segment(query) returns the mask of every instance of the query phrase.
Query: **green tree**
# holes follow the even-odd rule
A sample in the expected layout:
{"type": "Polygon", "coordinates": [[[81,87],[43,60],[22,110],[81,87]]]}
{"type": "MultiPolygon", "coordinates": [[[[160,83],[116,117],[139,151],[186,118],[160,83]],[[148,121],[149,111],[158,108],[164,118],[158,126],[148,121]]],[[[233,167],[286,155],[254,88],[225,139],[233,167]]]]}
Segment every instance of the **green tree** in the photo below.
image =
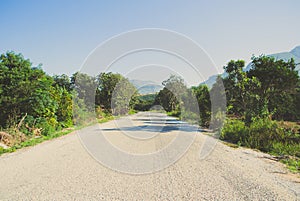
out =
{"type": "Polygon", "coordinates": [[[172,111],[176,113],[180,114],[181,108],[183,103],[182,101],[182,97],[186,94],[187,88],[185,84],[184,85],[184,80],[180,77],[179,76],[171,75],[167,80],[163,81],[162,85],[165,87],[158,93],[158,94],[156,98],[156,104],[160,104],[167,112],[171,112],[172,111]]]}
{"type": "Polygon", "coordinates": [[[84,73],[76,72],[71,77],[71,85],[73,90],[74,88],[76,95],[76,97],[83,100],[89,111],[94,111],[95,107],[95,99],[97,87],[98,83],[97,84],[97,79],[94,77],[84,73]]]}
{"type": "Polygon", "coordinates": [[[60,75],[55,75],[53,76],[54,84],[53,84],[54,86],[66,89],[69,92],[73,91],[72,90],[72,86],[71,81],[69,77],[70,76],[68,76],[64,74],[60,75]]]}
{"type": "Polygon", "coordinates": [[[232,60],[228,62],[228,63],[224,68],[224,69],[227,74],[223,81],[226,93],[227,102],[228,110],[229,114],[233,114],[241,116],[244,113],[245,109],[245,102],[244,97],[242,93],[243,92],[243,88],[241,83],[244,81],[245,77],[245,72],[243,72],[243,67],[245,66],[245,62],[242,60],[238,60],[236,61],[232,60]]]}
{"type": "Polygon", "coordinates": [[[266,103],[262,99],[258,92],[261,87],[261,82],[257,78],[253,76],[249,76],[246,72],[243,71],[244,64],[244,60],[236,60],[238,61],[231,60],[224,68],[228,76],[224,78],[224,84],[226,89],[227,105],[227,112],[236,116],[244,118],[247,124],[251,122],[253,117],[262,117],[269,114],[266,110],[266,103]]]}
{"type": "Polygon", "coordinates": [[[209,90],[207,86],[208,85],[200,85],[197,87],[192,87],[193,94],[194,94],[197,100],[199,109],[200,119],[200,125],[206,127],[208,127],[210,122],[211,116],[211,104],[209,90]]]}
{"type": "Polygon", "coordinates": [[[63,87],[56,87],[54,92],[56,95],[56,99],[58,106],[55,114],[60,125],[65,128],[73,125],[73,100],[72,93],[63,87]]]}
{"type": "Polygon", "coordinates": [[[211,117],[210,128],[214,130],[216,130],[220,129],[223,125],[224,120],[226,115],[226,94],[223,83],[223,80],[221,76],[218,76],[215,83],[213,85],[211,90],[210,91],[211,111],[211,117]]]}
{"type": "Polygon", "coordinates": [[[134,108],[134,105],[138,102],[137,95],[138,95],[137,90],[132,83],[130,83],[128,79],[123,77],[121,77],[120,81],[117,83],[112,94],[111,100],[112,114],[117,115],[119,115],[128,114],[129,110],[134,108]]]}
{"type": "Polygon", "coordinates": [[[70,78],[67,75],[63,74],[61,75],[54,75],[53,78],[54,81],[53,86],[55,88],[54,92],[53,97],[56,101],[58,105],[57,111],[56,112],[57,120],[62,127],[69,127],[73,125],[73,91],[70,78]]]}
{"type": "Polygon", "coordinates": [[[16,54],[13,52],[8,52],[0,56],[0,96],[1,109],[0,120],[1,127],[7,127],[12,126],[15,124],[26,114],[36,117],[44,118],[47,122],[52,124],[54,127],[57,122],[55,114],[57,107],[57,103],[52,99],[53,87],[52,88],[53,79],[49,76],[39,67],[33,67],[30,61],[26,59],[20,54],[16,54]]]}
{"type": "Polygon", "coordinates": [[[246,75],[251,78],[256,77],[261,84],[259,88],[256,92],[260,98],[260,104],[266,105],[266,110],[279,118],[283,118],[285,113],[293,108],[288,109],[287,105],[292,105],[292,94],[296,93],[297,86],[299,79],[298,73],[295,69],[296,65],[293,59],[287,61],[281,60],[276,60],[274,57],[264,56],[254,57],[252,59],[252,67],[246,75]]]}
{"type": "Polygon", "coordinates": [[[112,95],[114,91],[116,86],[120,81],[122,78],[123,77],[119,74],[115,74],[111,72],[107,73],[101,73],[101,74],[97,76],[97,81],[98,85],[96,95],[96,105],[102,106],[105,109],[109,112],[111,113],[112,95]]]}
{"type": "Polygon", "coordinates": [[[101,73],[97,78],[98,85],[96,95],[96,105],[100,106],[106,110],[107,112],[112,113],[116,115],[122,114],[126,114],[129,110],[134,108],[134,105],[138,102],[137,95],[137,91],[135,87],[130,83],[128,79],[119,74],[110,72],[108,73],[101,73]]]}

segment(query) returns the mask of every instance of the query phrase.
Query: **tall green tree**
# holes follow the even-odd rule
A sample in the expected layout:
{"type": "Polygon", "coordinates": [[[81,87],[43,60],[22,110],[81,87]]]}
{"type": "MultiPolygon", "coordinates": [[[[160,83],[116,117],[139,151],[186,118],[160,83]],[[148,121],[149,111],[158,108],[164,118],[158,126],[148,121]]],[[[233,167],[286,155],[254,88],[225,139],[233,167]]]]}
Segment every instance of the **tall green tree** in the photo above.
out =
{"type": "Polygon", "coordinates": [[[245,85],[241,83],[243,83],[246,76],[244,71],[243,73],[243,67],[245,66],[245,62],[242,60],[238,60],[236,61],[232,60],[227,63],[227,64],[228,65],[224,66],[224,69],[227,74],[223,81],[226,93],[227,102],[228,110],[229,113],[239,115],[243,115],[244,112],[246,108],[245,99],[243,92],[244,90],[242,85],[245,85]]]}
{"type": "Polygon", "coordinates": [[[209,90],[207,86],[208,85],[200,85],[197,87],[192,87],[193,94],[194,94],[197,100],[199,109],[200,121],[200,125],[206,127],[208,127],[211,119],[211,104],[209,90]]]}
{"type": "Polygon", "coordinates": [[[126,114],[130,108],[131,110],[137,102],[137,91],[135,87],[130,83],[128,79],[119,74],[110,72],[108,73],[102,73],[97,76],[97,80],[98,84],[96,95],[96,105],[103,107],[107,111],[116,115],[122,114],[126,114]]]}
{"type": "Polygon", "coordinates": [[[120,81],[122,78],[123,77],[119,74],[115,74],[111,72],[107,73],[101,73],[101,74],[97,76],[97,81],[98,85],[97,88],[96,101],[96,105],[102,106],[104,108],[111,113],[112,95],[114,91],[116,86],[120,81]]]}
{"type": "Polygon", "coordinates": [[[72,90],[72,84],[69,76],[68,76],[64,74],[60,75],[55,75],[53,76],[54,84],[53,84],[54,86],[66,89],[69,92],[73,91],[72,90]]]}
{"type": "Polygon", "coordinates": [[[76,95],[76,97],[83,100],[89,111],[94,111],[95,107],[95,99],[97,87],[98,85],[96,77],[92,76],[89,75],[84,73],[76,72],[71,77],[71,85],[73,90],[74,88],[76,95]]]}
{"type": "Polygon", "coordinates": [[[163,81],[162,85],[165,87],[158,93],[156,100],[156,104],[160,104],[167,112],[175,111],[180,112],[183,103],[182,100],[183,95],[186,93],[187,89],[186,85],[184,84],[184,80],[180,77],[179,76],[171,75],[167,80],[163,81]]]}
{"type": "Polygon", "coordinates": [[[123,77],[121,77],[120,81],[117,83],[112,94],[111,100],[112,114],[117,115],[119,115],[128,114],[129,110],[134,108],[134,105],[138,102],[137,95],[138,95],[137,90],[132,83],[130,83],[128,79],[123,77]]]}
{"type": "Polygon", "coordinates": [[[261,84],[260,87],[257,91],[257,93],[260,98],[260,104],[264,104],[269,112],[273,114],[278,118],[281,119],[285,116],[284,113],[288,113],[293,108],[289,108],[289,105],[292,105],[292,94],[296,94],[297,85],[299,80],[299,76],[296,70],[296,65],[293,59],[289,60],[287,62],[281,59],[277,60],[273,57],[266,56],[262,55],[262,56],[252,58],[252,67],[247,74],[250,78],[256,77],[261,84]]]}
{"type": "Polygon", "coordinates": [[[224,87],[223,80],[221,76],[218,76],[215,83],[213,84],[212,88],[209,93],[210,94],[211,108],[211,117],[210,128],[214,130],[217,130],[222,127],[226,114],[226,95],[224,87]]]}
{"type": "Polygon", "coordinates": [[[7,127],[11,126],[17,122],[26,114],[36,117],[41,117],[54,124],[56,124],[56,119],[55,112],[57,108],[56,102],[52,99],[53,87],[52,88],[53,79],[49,76],[39,67],[33,67],[30,61],[26,59],[20,54],[16,54],[13,52],[8,52],[0,56],[0,100],[1,111],[0,116],[0,125],[3,127],[7,127]]]}

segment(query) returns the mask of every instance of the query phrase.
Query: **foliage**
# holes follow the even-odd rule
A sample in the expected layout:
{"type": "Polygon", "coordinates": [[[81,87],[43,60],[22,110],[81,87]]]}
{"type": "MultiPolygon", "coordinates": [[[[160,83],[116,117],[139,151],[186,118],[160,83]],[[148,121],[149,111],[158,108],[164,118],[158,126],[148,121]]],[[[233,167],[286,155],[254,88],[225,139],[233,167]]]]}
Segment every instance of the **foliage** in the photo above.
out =
{"type": "MultiPolygon", "coordinates": [[[[0,147],[0,155],[4,153],[8,153],[13,152],[24,147],[33,146],[40,143],[44,141],[50,140],[61,136],[66,135],[76,130],[82,129],[82,126],[78,126],[74,127],[51,133],[45,136],[45,135],[33,138],[25,138],[24,140],[16,142],[17,143],[12,144],[12,146],[7,149],[0,147]]],[[[113,119],[112,116],[109,116],[99,120],[98,123],[103,123],[113,119]]],[[[85,126],[89,125],[92,123],[84,125],[85,126]]]]}
{"type": "Polygon", "coordinates": [[[224,68],[228,76],[224,78],[224,83],[226,90],[227,104],[228,110],[227,110],[229,114],[234,114],[238,116],[244,116],[247,123],[251,121],[251,117],[260,115],[260,111],[262,111],[262,107],[257,103],[260,98],[256,91],[262,84],[254,77],[248,77],[246,72],[243,71],[244,64],[244,60],[239,60],[235,61],[231,60],[224,68]]]}
{"type": "Polygon", "coordinates": [[[292,59],[286,62],[282,60],[275,60],[273,57],[262,56],[258,57],[252,57],[252,68],[247,72],[243,72],[244,61],[240,60],[236,61],[230,61],[224,68],[227,74],[224,80],[226,91],[227,101],[230,114],[234,114],[238,116],[244,116],[246,123],[251,123],[253,117],[258,117],[265,118],[267,114],[277,119],[283,119],[287,120],[291,119],[295,119],[297,115],[293,112],[295,107],[295,102],[297,90],[297,86],[299,83],[299,78],[298,73],[295,69],[296,65],[292,59]]]}
{"type": "MultiPolygon", "coordinates": [[[[300,135],[299,131],[300,129],[293,126],[283,126],[282,122],[278,122],[271,120],[268,118],[262,119],[256,118],[251,124],[250,126],[246,126],[244,122],[240,120],[234,119],[227,119],[225,124],[221,132],[220,139],[224,140],[244,146],[261,150],[262,151],[271,153],[278,156],[292,156],[293,160],[291,161],[299,161],[300,155],[300,135]]],[[[286,163],[292,162],[288,159],[284,159],[286,163]]]]}
{"type": "Polygon", "coordinates": [[[156,96],[156,94],[148,94],[144,95],[141,95],[137,96],[137,100],[135,104],[134,105],[134,109],[140,111],[147,111],[151,109],[154,105],[155,100],[156,96]]]}
{"type": "Polygon", "coordinates": [[[107,73],[102,73],[97,76],[97,84],[96,99],[95,104],[105,109],[109,113],[116,115],[128,113],[129,110],[134,108],[135,104],[138,102],[137,95],[137,91],[135,87],[130,83],[128,79],[119,74],[115,74],[111,72],[107,73]]]}
{"type": "Polygon", "coordinates": [[[57,99],[56,99],[58,106],[58,108],[55,114],[57,118],[57,120],[62,127],[65,128],[69,127],[73,125],[73,106],[72,93],[68,92],[66,88],[64,87],[57,87],[56,86],[55,91],[57,95],[57,99]]]}
{"type": "Polygon", "coordinates": [[[104,122],[113,118],[112,114],[117,115],[132,114],[140,110],[144,111],[149,110],[156,105],[162,106],[168,115],[176,116],[185,121],[197,123],[201,126],[216,129],[222,128],[220,132],[221,139],[240,145],[258,149],[277,155],[288,155],[293,158],[283,159],[291,168],[299,168],[300,146],[300,139],[299,126],[287,124],[286,120],[300,121],[300,81],[294,60],[284,61],[265,56],[252,57],[252,67],[248,72],[244,71],[245,62],[241,60],[230,60],[224,68],[226,75],[225,79],[219,76],[210,91],[205,84],[188,88],[181,77],[172,75],[161,84],[165,87],[156,94],[139,95],[135,87],[122,75],[110,72],[92,76],[78,72],[73,74],[70,79],[67,75],[59,75],[49,76],[41,69],[41,65],[33,67],[31,62],[20,54],[12,52],[0,55],[0,124],[2,138],[12,148],[6,149],[0,148],[0,152],[12,151],[19,148],[37,143],[61,135],[56,131],[76,125],[83,125],[87,122],[94,122],[96,116],[99,122],[104,122]],[[223,129],[224,111],[232,118],[227,119],[223,129]]]}
{"type": "Polygon", "coordinates": [[[249,128],[246,127],[244,122],[236,119],[227,119],[225,124],[221,131],[220,138],[220,139],[228,141],[233,143],[240,144],[244,142],[244,141],[247,137],[249,132],[249,128]]]}
{"type": "Polygon", "coordinates": [[[56,127],[56,112],[58,108],[58,103],[52,98],[55,94],[55,89],[52,85],[54,80],[38,67],[32,67],[30,61],[24,59],[22,55],[9,52],[0,56],[0,69],[1,106],[0,123],[2,127],[9,127],[13,126],[20,121],[23,116],[27,114],[36,117],[41,117],[48,123],[56,127]]]}
{"type": "Polygon", "coordinates": [[[195,96],[196,97],[199,109],[199,113],[200,117],[199,124],[204,127],[208,127],[211,119],[211,104],[209,90],[207,86],[205,85],[200,85],[197,87],[192,87],[192,91],[195,96]]]}
{"type": "Polygon", "coordinates": [[[177,111],[174,113],[178,113],[181,109],[182,105],[182,97],[186,92],[187,88],[184,83],[183,79],[179,76],[171,75],[170,78],[169,78],[162,83],[164,87],[163,89],[159,91],[158,95],[156,97],[155,104],[160,105],[164,108],[166,112],[177,111]]]}
{"type": "Polygon", "coordinates": [[[258,95],[263,102],[268,105],[268,110],[278,119],[282,119],[286,117],[285,119],[289,118],[289,115],[284,115],[287,113],[292,113],[293,108],[289,107],[289,105],[293,105],[292,102],[292,96],[296,91],[297,84],[299,83],[299,78],[298,73],[295,69],[296,65],[293,59],[286,62],[282,60],[276,60],[273,57],[262,56],[258,57],[252,57],[252,67],[248,73],[248,77],[256,77],[261,83],[260,87],[257,91],[258,95]]]}
{"type": "MultiPolygon", "coordinates": [[[[73,125],[73,106],[75,107],[79,105],[73,105],[73,86],[68,76],[64,75],[56,75],[52,77],[48,75],[41,69],[41,64],[37,67],[33,67],[30,61],[26,59],[20,54],[16,54],[13,52],[8,52],[0,56],[0,106],[1,110],[0,117],[0,127],[12,135],[12,141],[16,144],[20,143],[28,138],[42,135],[44,136],[48,136],[60,129],[69,127],[73,125]]],[[[81,106],[80,109],[85,108],[85,106],[81,106]]]]}
{"type": "Polygon", "coordinates": [[[288,61],[278,60],[263,55],[258,57],[252,57],[252,68],[247,72],[243,72],[244,61],[240,60],[234,61],[230,61],[224,68],[227,74],[223,81],[226,89],[227,103],[227,111],[230,116],[234,116],[240,119],[228,119],[221,132],[221,139],[249,147],[254,148],[277,155],[289,155],[297,159],[284,159],[287,164],[293,168],[299,163],[300,147],[300,139],[299,130],[287,126],[281,122],[273,121],[276,120],[299,120],[300,115],[299,100],[300,102],[299,78],[298,73],[295,69],[296,65],[292,59],[288,61]]]}
{"type": "Polygon", "coordinates": [[[225,115],[226,109],[226,96],[224,87],[223,82],[223,78],[222,80],[221,76],[218,76],[215,84],[213,85],[211,90],[210,91],[211,108],[210,113],[211,111],[211,116],[210,129],[215,130],[219,130],[223,125],[223,123],[225,119],[226,113],[225,115]]]}
{"type": "Polygon", "coordinates": [[[116,85],[112,94],[111,100],[111,104],[112,114],[115,115],[121,115],[128,114],[129,110],[133,108],[137,101],[137,91],[135,87],[131,84],[127,78],[122,77],[116,85]]]}
{"type": "Polygon", "coordinates": [[[98,89],[96,92],[96,105],[98,105],[106,109],[110,112],[111,112],[112,96],[113,93],[117,84],[119,83],[122,77],[120,74],[116,74],[109,72],[111,73],[101,73],[101,74],[97,76],[98,87],[96,88],[98,89]]]}
{"type": "Polygon", "coordinates": [[[94,111],[95,103],[95,99],[97,84],[97,79],[94,77],[84,73],[77,72],[73,74],[71,78],[71,85],[75,92],[76,93],[75,96],[80,99],[83,100],[85,105],[89,112],[90,111],[94,111]]]}

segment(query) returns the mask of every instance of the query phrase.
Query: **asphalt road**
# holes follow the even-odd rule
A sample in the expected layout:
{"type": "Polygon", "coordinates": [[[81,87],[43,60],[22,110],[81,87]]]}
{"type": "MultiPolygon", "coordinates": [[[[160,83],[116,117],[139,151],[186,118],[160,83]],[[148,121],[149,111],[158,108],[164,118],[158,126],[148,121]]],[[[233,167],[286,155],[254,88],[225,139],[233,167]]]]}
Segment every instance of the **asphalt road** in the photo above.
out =
{"type": "Polygon", "coordinates": [[[0,200],[300,200],[300,182],[299,175],[290,174],[286,169],[283,164],[267,159],[268,155],[257,151],[241,148],[234,149],[211,137],[205,135],[197,128],[156,113],[138,113],[138,114],[121,118],[110,122],[85,128],[72,134],[9,154],[5,154],[0,157],[0,200]]]}

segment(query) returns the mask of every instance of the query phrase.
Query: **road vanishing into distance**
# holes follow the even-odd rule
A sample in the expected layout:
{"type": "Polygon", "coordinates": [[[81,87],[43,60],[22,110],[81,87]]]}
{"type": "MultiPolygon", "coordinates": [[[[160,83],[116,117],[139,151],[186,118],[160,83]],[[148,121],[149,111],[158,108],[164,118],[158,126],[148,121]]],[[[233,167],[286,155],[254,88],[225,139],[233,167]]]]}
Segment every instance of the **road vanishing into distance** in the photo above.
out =
{"type": "Polygon", "coordinates": [[[65,136],[11,153],[0,156],[0,200],[300,200],[300,176],[289,173],[283,164],[269,159],[269,155],[249,149],[229,147],[217,139],[210,136],[195,127],[158,113],[144,112],[124,117],[105,123],[88,127],[65,136]]]}

